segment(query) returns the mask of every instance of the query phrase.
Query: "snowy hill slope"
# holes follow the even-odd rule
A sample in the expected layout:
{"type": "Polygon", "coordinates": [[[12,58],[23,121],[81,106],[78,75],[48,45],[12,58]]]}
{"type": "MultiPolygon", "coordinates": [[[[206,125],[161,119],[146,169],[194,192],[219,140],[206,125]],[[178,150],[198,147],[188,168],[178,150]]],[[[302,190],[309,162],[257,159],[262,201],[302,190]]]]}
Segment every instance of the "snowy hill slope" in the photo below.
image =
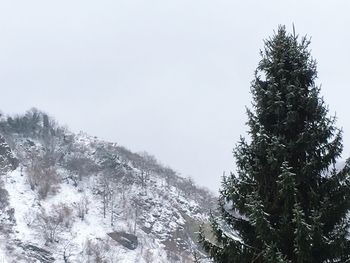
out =
{"type": "Polygon", "coordinates": [[[1,173],[0,198],[2,206],[0,208],[0,262],[168,262],[192,262],[192,253],[196,251],[201,253],[196,241],[199,224],[207,222],[209,210],[215,205],[215,199],[207,190],[197,187],[192,180],[181,177],[169,167],[164,167],[152,156],[146,153],[139,154],[133,153],[121,146],[81,133],[76,135],[59,126],[45,114],[34,109],[21,116],[2,118],[0,122],[0,159],[1,173]]]}

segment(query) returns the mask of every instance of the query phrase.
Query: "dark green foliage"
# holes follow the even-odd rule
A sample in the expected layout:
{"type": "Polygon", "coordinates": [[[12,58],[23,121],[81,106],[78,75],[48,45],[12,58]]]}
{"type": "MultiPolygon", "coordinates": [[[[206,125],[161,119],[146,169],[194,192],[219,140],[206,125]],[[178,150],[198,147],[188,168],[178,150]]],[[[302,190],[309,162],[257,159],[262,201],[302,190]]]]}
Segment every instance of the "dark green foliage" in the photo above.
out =
{"type": "Polygon", "coordinates": [[[335,127],[335,118],[328,117],[328,110],[319,94],[320,90],[315,83],[317,75],[316,62],[311,58],[308,48],[310,42],[306,37],[302,38],[286,32],[285,27],[279,27],[277,33],[271,38],[265,41],[265,46],[251,88],[253,99],[253,110],[247,110],[250,140],[241,139],[234,152],[237,166],[237,174],[224,178],[220,198],[220,217],[212,219],[212,228],[216,241],[209,241],[201,232],[200,241],[214,262],[237,263],[251,262],[260,263],[292,262],[299,263],[345,262],[350,261],[350,244],[347,238],[349,223],[347,217],[350,207],[350,182],[349,178],[350,164],[349,160],[341,171],[336,171],[335,164],[342,151],[342,135],[340,130],[335,127]]]}
{"type": "Polygon", "coordinates": [[[50,144],[50,140],[52,136],[56,136],[60,137],[64,135],[65,129],[57,125],[53,118],[49,117],[46,113],[40,111],[35,108],[32,108],[22,115],[10,116],[5,117],[0,114],[0,132],[5,135],[17,134],[43,140],[45,145],[50,144]]]}

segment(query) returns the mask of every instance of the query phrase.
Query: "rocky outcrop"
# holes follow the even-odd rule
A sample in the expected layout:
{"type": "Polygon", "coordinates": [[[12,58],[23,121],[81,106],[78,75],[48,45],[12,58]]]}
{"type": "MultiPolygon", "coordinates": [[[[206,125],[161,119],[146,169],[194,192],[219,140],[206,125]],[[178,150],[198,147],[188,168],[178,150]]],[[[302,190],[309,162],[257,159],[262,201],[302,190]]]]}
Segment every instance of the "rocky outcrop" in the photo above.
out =
{"type": "Polygon", "coordinates": [[[16,169],[18,165],[18,161],[14,156],[10,148],[5,139],[1,134],[0,136],[0,173],[5,173],[11,170],[12,170],[16,169]]]}
{"type": "Polygon", "coordinates": [[[138,240],[137,236],[124,232],[120,232],[116,231],[114,232],[108,233],[108,237],[109,236],[120,244],[129,249],[132,250],[136,249],[138,245],[138,240]]]}
{"type": "Polygon", "coordinates": [[[53,258],[52,253],[44,249],[31,244],[22,244],[22,243],[18,245],[24,250],[24,251],[27,256],[27,258],[30,258],[38,260],[41,263],[51,263],[55,261],[54,256],[53,258]]]}

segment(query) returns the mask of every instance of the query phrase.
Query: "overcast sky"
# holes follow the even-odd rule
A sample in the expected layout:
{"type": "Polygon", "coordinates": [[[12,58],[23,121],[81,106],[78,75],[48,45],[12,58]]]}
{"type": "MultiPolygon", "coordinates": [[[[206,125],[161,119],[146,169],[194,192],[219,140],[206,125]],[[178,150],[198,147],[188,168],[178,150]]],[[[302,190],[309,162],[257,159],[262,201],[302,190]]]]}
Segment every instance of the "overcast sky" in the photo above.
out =
{"type": "Polygon", "coordinates": [[[240,136],[246,133],[246,123],[245,107],[250,105],[250,83],[259,59],[259,51],[263,46],[263,39],[271,36],[279,24],[285,24],[290,31],[294,22],[298,34],[312,36],[312,54],[318,60],[319,81],[322,85],[322,92],[332,114],[337,113],[339,127],[344,127],[344,158],[350,155],[349,83],[350,43],[350,1],[300,1],[168,0],[113,0],[109,1],[67,0],[53,1],[39,0],[0,0],[0,108],[5,114],[21,113],[34,106],[45,111],[76,132],[82,130],[90,134],[121,144],[134,151],[145,150],[153,154],[162,162],[171,166],[185,176],[191,176],[199,183],[217,192],[223,171],[234,171],[233,148],[240,136]]]}

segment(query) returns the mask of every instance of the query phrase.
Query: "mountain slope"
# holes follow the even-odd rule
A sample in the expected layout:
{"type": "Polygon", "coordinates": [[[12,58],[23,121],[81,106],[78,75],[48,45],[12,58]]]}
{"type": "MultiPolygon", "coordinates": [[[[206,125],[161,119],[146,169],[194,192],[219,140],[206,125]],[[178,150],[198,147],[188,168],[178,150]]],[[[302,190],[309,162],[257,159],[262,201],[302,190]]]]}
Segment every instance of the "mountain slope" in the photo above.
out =
{"type": "Polygon", "coordinates": [[[192,180],[181,177],[169,167],[164,167],[152,156],[146,153],[136,154],[119,145],[101,140],[83,133],[74,134],[61,127],[46,114],[33,109],[21,116],[2,118],[0,122],[0,158],[2,170],[1,180],[2,184],[0,193],[3,198],[0,218],[2,225],[0,236],[0,262],[59,262],[192,262],[192,252],[201,253],[197,245],[197,231],[200,224],[207,221],[209,210],[215,205],[215,199],[207,190],[197,187],[192,180]]]}

